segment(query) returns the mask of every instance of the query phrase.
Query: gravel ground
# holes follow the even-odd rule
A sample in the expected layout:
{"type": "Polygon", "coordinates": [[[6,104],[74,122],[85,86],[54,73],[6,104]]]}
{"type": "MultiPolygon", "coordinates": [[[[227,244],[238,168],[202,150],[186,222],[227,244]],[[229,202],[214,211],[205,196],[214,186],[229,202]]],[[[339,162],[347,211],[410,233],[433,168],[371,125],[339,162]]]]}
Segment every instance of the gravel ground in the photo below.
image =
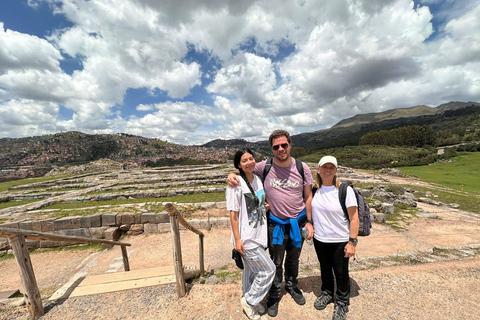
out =
{"type": "MultiPolygon", "coordinates": [[[[409,266],[387,267],[364,271],[352,272],[352,297],[348,319],[413,319],[417,320],[428,319],[436,320],[443,319],[480,319],[478,312],[480,291],[480,256],[454,261],[409,266]]],[[[189,296],[181,299],[176,298],[176,288],[172,285],[160,287],[152,287],[127,291],[66,299],[63,303],[48,307],[48,311],[41,320],[108,319],[247,319],[242,313],[239,301],[241,296],[240,280],[231,283],[215,284],[195,284],[190,286],[189,296]]],[[[318,272],[313,271],[308,274],[301,274],[299,286],[306,296],[307,304],[298,307],[288,295],[282,298],[277,319],[331,319],[334,306],[330,305],[321,312],[313,308],[313,303],[320,290],[320,281],[318,272]]],[[[28,320],[23,306],[2,314],[2,319],[28,320]]]]}

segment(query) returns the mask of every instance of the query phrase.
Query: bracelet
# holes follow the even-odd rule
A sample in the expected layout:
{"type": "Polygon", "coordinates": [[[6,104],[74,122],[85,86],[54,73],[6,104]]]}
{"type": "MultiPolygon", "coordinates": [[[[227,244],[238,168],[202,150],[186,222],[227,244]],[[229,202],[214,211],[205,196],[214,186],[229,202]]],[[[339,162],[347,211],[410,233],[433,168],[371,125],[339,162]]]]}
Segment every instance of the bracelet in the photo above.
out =
{"type": "Polygon", "coordinates": [[[306,223],[310,223],[313,227],[313,220],[307,220],[306,223]]]}

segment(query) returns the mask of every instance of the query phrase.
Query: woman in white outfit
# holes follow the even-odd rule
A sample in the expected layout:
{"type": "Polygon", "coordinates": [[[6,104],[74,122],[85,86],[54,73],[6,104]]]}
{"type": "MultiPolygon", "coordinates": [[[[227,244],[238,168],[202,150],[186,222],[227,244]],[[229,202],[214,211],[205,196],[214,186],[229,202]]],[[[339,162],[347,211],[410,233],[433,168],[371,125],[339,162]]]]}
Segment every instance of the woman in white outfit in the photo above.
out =
{"type": "Polygon", "coordinates": [[[315,300],[314,307],[319,310],[325,309],[328,304],[335,303],[332,320],[345,320],[350,300],[349,258],[355,255],[359,226],[358,211],[356,197],[352,188],[348,186],[345,203],[348,213],[348,218],[342,208],[339,198],[339,183],[337,177],[337,159],[332,156],[324,156],[319,162],[317,169],[316,184],[317,189],[314,193],[311,201],[307,201],[307,211],[311,209],[314,226],[314,244],[316,253],[320,263],[322,286],[322,294],[315,300]]]}
{"type": "Polygon", "coordinates": [[[234,159],[234,165],[240,172],[240,184],[234,188],[228,186],[226,191],[227,209],[230,213],[232,232],[232,237],[236,250],[241,253],[244,266],[242,278],[242,286],[243,296],[240,303],[249,319],[259,319],[261,314],[265,313],[265,309],[260,303],[270,289],[275,274],[275,266],[265,250],[268,244],[267,239],[268,234],[265,201],[265,195],[261,179],[253,173],[256,164],[253,153],[250,149],[246,148],[236,152],[234,159]]]}

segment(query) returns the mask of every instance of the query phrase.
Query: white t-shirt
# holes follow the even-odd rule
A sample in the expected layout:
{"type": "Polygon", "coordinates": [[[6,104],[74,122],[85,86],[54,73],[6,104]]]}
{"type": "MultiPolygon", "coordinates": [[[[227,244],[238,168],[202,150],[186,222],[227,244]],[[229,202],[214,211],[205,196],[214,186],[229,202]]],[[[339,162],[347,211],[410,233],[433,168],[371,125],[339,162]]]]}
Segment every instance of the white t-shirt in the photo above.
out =
{"type": "MultiPolygon", "coordinates": [[[[265,195],[262,182],[258,176],[254,175],[254,180],[252,184],[252,187],[259,200],[259,204],[256,208],[253,195],[242,177],[238,176],[240,182],[238,186],[234,188],[227,186],[226,194],[227,210],[239,212],[239,229],[240,237],[243,242],[245,249],[253,249],[259,246],[266,248],[267,246],[267,223],[265,205],[265,195]]],[[[230,241],[234,242],[233,233],[230,241]]]]}
{"type": "MultiPolygon", "coordinates": [[[[329,243],[348,242],[350,232],[349,221],[342,209],[339,199],[339,189],[334,186],[322,186],[318,189],[317,189],[312,201],[312,216],[314,224],[314,238],[322,242],[329,243]]],[[[347,190],[346,201],[346,207],[357,207],[356,197],[352,188],[348,186],[347,190]]]]}

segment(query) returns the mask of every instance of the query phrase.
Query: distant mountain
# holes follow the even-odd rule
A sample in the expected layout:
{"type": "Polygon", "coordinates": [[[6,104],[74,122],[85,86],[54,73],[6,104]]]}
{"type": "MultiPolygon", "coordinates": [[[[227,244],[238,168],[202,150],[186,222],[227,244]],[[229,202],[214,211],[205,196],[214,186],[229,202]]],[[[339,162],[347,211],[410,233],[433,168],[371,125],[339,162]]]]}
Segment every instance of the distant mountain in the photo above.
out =
{"type": "Polygon", "coordinates": [[[48,135],[22,138],[0,138],[0,169],[4,170],[24,166],[30,166],[50,168],[53,166],[74,165],[85,163],[103,158],[107,158],[128,165],[141,167],[147,165],[153,166],[159,164],[168,165],[179,164],[188,160],[200,162],[227,162],[231,152],[227,150],[219,150],[195,146],[185,146],[166,142],[158,139],[148,138],[127,134],[88,134],[73,131],[48,135]]]}
{"type": "MultiPolygon", "coordinates": [[[[261,157],[272,154],[268,141],[249,142],[242,139],[221,140],[217,139],[200,146],[187,146],[170,143],[164,141],[127,134],[87,134],[79,132],[67,132],[48,135],[22,138],[0,138],[0,176],[24,166],[41,167],[48,171],[52,166],[75,165],[103,158],[114,160],[128,166],[150,166],[203,163],[227,162],[236,150],[243,147],[249,147],[261,157]]],[[[311,150],[350,145],[357,145],[361,136],[367,133],[412,125],[428,125],[436,131],[443,130],[443,140],[447,142],[450,136],[459,136],[467,131],[471,134],[479,132],[480,114],[480,102],[450,102],[434,108],[425,106],[389,110],[383,112],[358,115],[341,121],[331,128],[292,136],[293,146],[311,150]]]]}
{"type": "MultiPolygon", "coordinates": [[[[384,130],[411,125],[429,125],[436,121],[445,121],[441,119],[442,115],[451,110],[456,110],[471,106],[480,107],[480,103],[476,102],[450,102],[436,107],[432,107],[421,105],[408,108],[403,108],[393,109],[382,112],[356,115],[350,118],[342,120],[332,127],[328,129],[294,135],[292,137],[292,143],[294,147],[302,147],[306,149],[321,149],[351,145],[357,145],[360,138],[363,134],[380,130],[384,130]]],[[[206,146],[238,148],[247,146],[268,155],[271,154],[268,141],[248,142],[241,139],[225,140],[218,139],[201,146],[206,146]]]]}
{"type": "Polygon", "coordinates": [[[342,120],[332,127],[348,127],[361,125],[379,121],[392,120],[406,118],[411,118],[441,114],[448,110],[454,110],[473,105],[480,105],[478,102],[450,102],[449,103],[443,104],[436,107],[432,107],[421,105],[408,108],[403,108],[393,109],[377,113],[359,114],[347,119],[342,120]]]}
{"type": "MultiPolygon", "coordinates": [[[[469,107],[480,107],[480,103],[476,102],[451,102],[435,107],[430,107],[422,105],[408,108],[402,108],[389,110],[382,112],[357,115],[339,122],[331,128],[292,136],[292,141],[294,145],[308,149],[322,149],[336,147],[341,147],[347,145],[357,145],[361,136],[367,133],[381,130],[385,130],[412,125],[433,125],[434,123],[451,121],[451,119],[445,119],[444,115],[453,111],[463,109],[469,107]]],[[[436,129],[442,127],[437,125],[436,129]]]]}

